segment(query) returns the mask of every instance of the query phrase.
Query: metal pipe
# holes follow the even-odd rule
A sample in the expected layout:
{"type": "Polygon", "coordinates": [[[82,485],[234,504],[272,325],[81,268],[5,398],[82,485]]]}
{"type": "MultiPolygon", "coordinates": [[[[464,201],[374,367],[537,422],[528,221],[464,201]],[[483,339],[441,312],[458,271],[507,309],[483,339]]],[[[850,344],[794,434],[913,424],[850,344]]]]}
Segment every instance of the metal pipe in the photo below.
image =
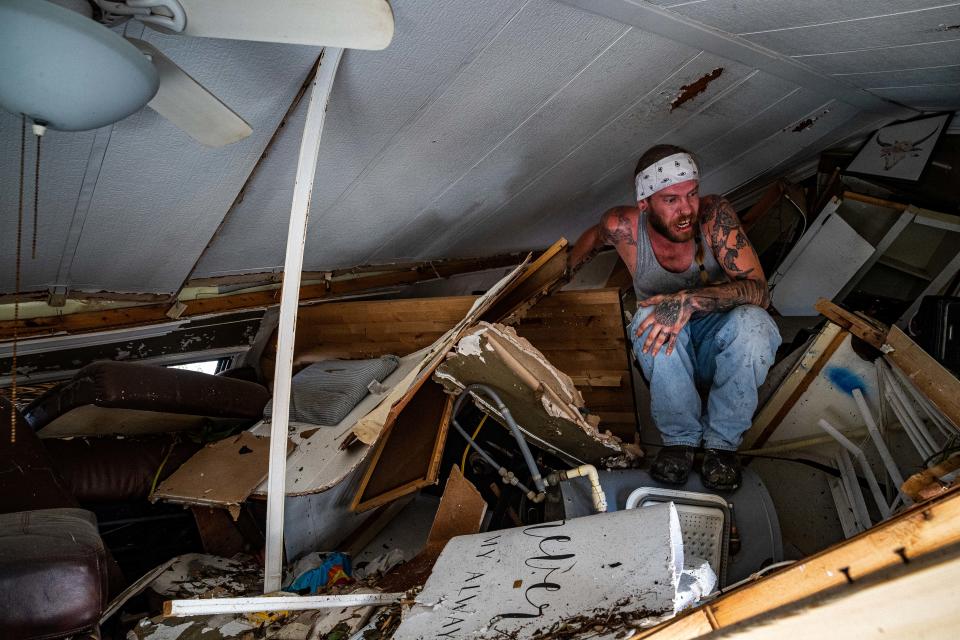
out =
{"type": "Polygon", "coordinates": [[[819,419],[818,423],[821,428],[829,434],[845,449],[854,455],[864,475],[875,502],[883,519],[888,518],[891,513],[890,508],[886,501],[882,491],[862,449],[856,446],[825,419],[819,419]]]}
{"type": "Polygon", "coordinates": [[[509,410],[495,391],[486,384],[475,383],[466,386],[461,394],[457,399],[453,408],[453,416],[457,415],[465,397],[472,392],[480,391],[491,399],[513,434],[527,466],[531,474],[531,479],[540,494],[546,491],[546,487],[543,478],[519,427],[509,410]]]}
{"type": "Polygon", "coordinates": [[[852,391],[853,398],[866,425],[869,435],[881,458],[888,474],[895,484],[898,494],[902,496],[906,504],[912,504],[911,500],[903,494],[900,488],[903,484],[904,480],[897,465],[885,443],[862,393],[861,389],[857,388],[852,391]]]}
{"type": "Polygon", "coordinates": [[[517,479],[515,475],[495,460],[481,447],[475,441],[466,430],[461,427],[455,417],[451,419],[451,423],[454,427],[466,440],[469,446],[475,449],[485,461],[498,471],[504,483],[514,485],[520,488],[527,496],[527,498],[534,502],[539,502],[543,500],[545,492],[538,494],[527,487],[517,479]]]}

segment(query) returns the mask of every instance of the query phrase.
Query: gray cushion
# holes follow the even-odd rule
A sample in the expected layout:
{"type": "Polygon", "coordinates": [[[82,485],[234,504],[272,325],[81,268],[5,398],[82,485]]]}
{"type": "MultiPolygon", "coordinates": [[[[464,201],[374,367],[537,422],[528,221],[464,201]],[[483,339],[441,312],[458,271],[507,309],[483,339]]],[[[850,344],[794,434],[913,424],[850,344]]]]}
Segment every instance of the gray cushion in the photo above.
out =
{"type": "MultiPolygon", "coordinates": [[[[366,360],[330,360],[312,364],[293,376],[289,417],[291,421],[331,426],[339,423],[369,392],[368,387],[372,382],[382,382],[397,367],[399,360],[398,356],[388,355],[379,358],[366,360]]],[[[272,401],[264,408],[264,417],[269,419],[272,414],[272,401]]]]}

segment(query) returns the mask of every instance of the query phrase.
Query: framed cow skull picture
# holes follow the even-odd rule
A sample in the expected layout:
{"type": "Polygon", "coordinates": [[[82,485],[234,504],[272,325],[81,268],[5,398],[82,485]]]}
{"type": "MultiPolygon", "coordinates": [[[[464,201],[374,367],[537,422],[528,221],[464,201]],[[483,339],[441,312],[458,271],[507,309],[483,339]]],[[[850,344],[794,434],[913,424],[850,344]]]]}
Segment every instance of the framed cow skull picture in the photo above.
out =
{"type": "Polygon", "coordinates": [[[895,179],[915,181],[919,179],[939,138],[946,126],[951,114],[948,113],[889,125],[873,133],[848,166],[846,172],[872,175],[895,179]]]}

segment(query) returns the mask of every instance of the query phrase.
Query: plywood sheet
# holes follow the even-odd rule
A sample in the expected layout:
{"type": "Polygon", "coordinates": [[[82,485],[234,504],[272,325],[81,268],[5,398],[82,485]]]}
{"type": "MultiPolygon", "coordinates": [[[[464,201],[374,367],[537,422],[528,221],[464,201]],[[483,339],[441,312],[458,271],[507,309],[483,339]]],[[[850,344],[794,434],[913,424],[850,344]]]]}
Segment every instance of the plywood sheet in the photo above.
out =
{"type": "MultiPolygon", "coordinates": [[[[151,497],[152,501],[161,500],[188,504],[228,508],[235,520],[239,513],[239,506],[268,474],[270,438],[257,436],[249,432],[242,432],[207,446],[192,457],[160,485],[151,497]]],[[[288,453],[294,447],[288,442],[288,453]]]]}
{"type": "MultiPolygon", "coordinates": [[[[583,398],[569,377],[554,366],[536,349],[510,327],[482,322],[465,334],[433,376],[451,392],[458,393],[469,384],[482,383],[495,389],[531,442],[577,463],[614,463],[625,455],[618,437],[598,432],[594,425],[597,420],[586,415],[583,398]]],[[[503,422],[494,407],[481,399],[477,402],[483,409],[503,422]]]]}
{"type": "Polygon", "coordinates": [[[526,338],[557,368],[569,375],[583,396],[586,406],[600,418],[602,427],[625,441],[632,441],[637,430],[637,416],[628,344],[619,291],[615,289],[596,289],[557,292],[543,298],[527,311],[515,327],[519,336],[526,338]]]}
{"type": "Polygon", "coordinates": [[[353,510],[364,511],[374,508],[413,492],[420,488],[437,482],[440,462],[448,430],[453,399],[445,393],[440,385],[428,382],[419,391],[390,427],[386,429],[376,444],[372,459],[353,504],[353,510]]]}

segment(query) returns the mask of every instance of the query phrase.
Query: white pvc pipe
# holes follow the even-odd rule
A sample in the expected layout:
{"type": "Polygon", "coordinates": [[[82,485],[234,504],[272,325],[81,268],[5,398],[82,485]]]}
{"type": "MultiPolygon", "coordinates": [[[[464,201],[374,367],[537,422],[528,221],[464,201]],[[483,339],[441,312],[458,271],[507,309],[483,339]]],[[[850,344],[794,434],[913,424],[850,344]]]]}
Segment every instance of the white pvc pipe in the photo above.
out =
{"type": "Polygon", "coordinates": [[[324,124],[326,109],[343,49],[327,47],[321,56],[312,86],[300,149],[289,222],[281,297],[274,385],[267,487],[267,504],[264,593],[280,590],[283,564],[283,535],[287,445],[293,354],[304,248],[309,210],[317,163],[319,143],[324,124]]]}
{"type": "Polygon", "coordinates": [[[897,465],[885,443],[878,427],[875,422],[861,390],[858,388],[851,391],[860,413],[866,425],[870,437],[879,454],[889,476],[896,486],[898,494],[902,496],[906,504],[912,504],[911,500],[900,491],[904,480],[897,465]]]}
{"type": "Polygon", "coordinates": [[[599,480],[597,469],[593,465],[585,464],[569,470],[560,472],[564,479],[568,479],[578,477],[585,477],[589,480],[594,508],[599,513],[606,512],[608,507],[605,495],[599,480]]]}
{"type": "Polygon", "coordinates": [[[890,508],[863,451],[849,440],[826,420],[820,419],[817,424],[830,435],[848,451],[854,455],[864,475],[882,518],[886,520],[890,515],[890,508]]]}
{"type": "Polygon", "coordinates": [[[853,510],[854,515],[858,528],[862,531],[870,528],[872,524],[867,507],[848,453],[842,447],[838,452],[836,458],[841,475],[842,485],[853,510]]]}
{"type": "Polygon", "coordinates": [[[897,397],[907,416],[913,423],[918,433],[922,436],[932,452],[940,451],[941,445],[934,440],[923,421],[916,412],[911,401],[906,396],[899,382],[892,376],[888,373],[888,378],[889,386],[897,397]]]}
{"type": "Polygon", "coordinates": [[[163,612],[165,617],[181,617],[207,615],[249,613],[280,611],[296,611],[332,608],[383,606],[401,602],[405,594],[401,593],[356,593],[352,594],[309,596],[288,595],[253,597],[173,600],[164,602],[163,612]]]}
{"type": "Polygon", "coordinates": [[[885,391],[885,395],[889,405],[920,456],[925,460],[930,457],[933,453],[929,446],[923,438],[917,431],[902,407],[900,405],[899,398],[889,388],[893,385],[888,384],[885,391]]]}

